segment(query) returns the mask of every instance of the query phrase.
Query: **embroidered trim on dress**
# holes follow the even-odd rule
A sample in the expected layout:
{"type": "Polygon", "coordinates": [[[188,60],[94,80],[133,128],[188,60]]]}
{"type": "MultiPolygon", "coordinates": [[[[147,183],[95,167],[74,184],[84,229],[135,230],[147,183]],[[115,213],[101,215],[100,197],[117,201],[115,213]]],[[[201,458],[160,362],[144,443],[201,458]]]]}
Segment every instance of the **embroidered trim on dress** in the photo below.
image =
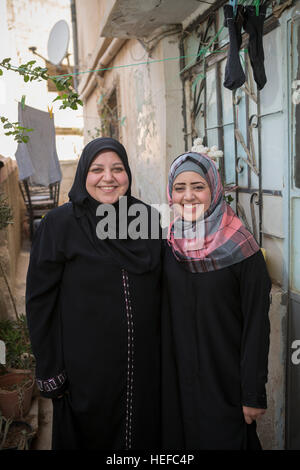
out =
{"type": "Polygon", "coordinates": [[[126,270],[122,268],[122,275],[126,309],[127,323],[127,339],[128,345],[127,368],[127,386],[126,409],[126,432],[125,436],[126,446],[126,450],[131,449],[132,441],[132,412],[133,390],[134,364],[134,330],[133,319],[128,277],[126,270]]]}
{"type": "Polygon", "coordinates": [[[58,375],[53,377],[46,380],[38,379],[36,379],[37,385],[40,391],[43,392],[49,392],[54,391],[62,387],[66,381],[67,379],[66,372],[64,371],[59,374],[58,375]]]}

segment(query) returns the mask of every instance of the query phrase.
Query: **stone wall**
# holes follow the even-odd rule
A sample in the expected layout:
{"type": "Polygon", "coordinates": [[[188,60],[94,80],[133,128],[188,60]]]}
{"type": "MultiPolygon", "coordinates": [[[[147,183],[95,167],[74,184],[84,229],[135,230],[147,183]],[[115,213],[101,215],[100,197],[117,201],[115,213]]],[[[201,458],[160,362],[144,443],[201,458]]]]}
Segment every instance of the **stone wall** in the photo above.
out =
{"type": "Polygon", "coordinates": [[[7,202],[13,213],[13,223],[9,224],[6,228],[0,230],[0,260],[1,264],[0,269],[0,318],[5,318],[14,316],[14,308],[9,291],[14,295],[17,264],[22,242],[23,224],[25,213],[25,206],[19,189],[18,178],[18,169],[15,161],[0,156],[0,160],[5,164],[0,170],[0,190],[7,198],[7,202]]]}

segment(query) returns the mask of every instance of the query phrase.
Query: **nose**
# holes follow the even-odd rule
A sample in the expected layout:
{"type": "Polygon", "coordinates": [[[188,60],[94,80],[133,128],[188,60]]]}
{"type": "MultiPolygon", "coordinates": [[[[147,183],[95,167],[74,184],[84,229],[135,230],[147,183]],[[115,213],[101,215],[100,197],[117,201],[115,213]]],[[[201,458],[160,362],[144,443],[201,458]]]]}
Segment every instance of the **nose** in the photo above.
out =
{"type": "Polygon", "coordinates": [[[113,179],[113,174],[110,168],[106,168],[104,171],[103,176],[103,180],[107,182],[111,182],[113,179]]]}
{"type": "Polygon", "coordinates": [[[184,193],[183,201],[186,202],[193,202],[195,198],[193,191],[189,188],[187,188],[184,193]]]}

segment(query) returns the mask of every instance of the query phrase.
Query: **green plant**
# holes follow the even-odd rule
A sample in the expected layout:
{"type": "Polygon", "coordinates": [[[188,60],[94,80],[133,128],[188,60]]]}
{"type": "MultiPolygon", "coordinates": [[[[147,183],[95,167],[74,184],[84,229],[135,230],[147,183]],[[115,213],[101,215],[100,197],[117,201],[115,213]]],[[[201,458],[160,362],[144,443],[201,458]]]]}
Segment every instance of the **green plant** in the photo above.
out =
{"type": "Polygon", "coordinates": [[[0,410],[0,450],[8,449],[27,450],[29,449],[29,441],[33,438],[34,434],[31,429],[26,422],[14,422],[12,418],[6,418],[2,415],[0,410]]]}
{"type": "Polygon", "coordinates": [[[26,319],[25,315],[20,315],[17,320],[6,319],[0,321],[0,339],[6,344],[6,367],[2,366],[0,369],[0,375],[2,368],[2,373],[6,373],[6,368],[27,369],[33,370],[35,362],[32,353],[26,319]]]}
{"type": "Polygon", "coordinates": [[[228,195],[224,195],[224,198],[226,202],[230,205],[233,200],[234,202],[234,200],[230,194],[228,195]]]}
{"type": "Polygon", "coordinates": [[[29,139],[29,135],[26,135],[27,133],[32,131],[35,130],[31,128],[27,128],[20,125],[19,122],[9,122],[8,118],[4,116],[0,116],[0,119],[3,124],[3,128],[8,131],[4,133],[6,136],[13,135],[14,135],[14,140],[15,140],[19,143],[27,143],[29,139]]]}
{"type": "Polygon", "coordinates": [[[6,227],[8,224],[13,223],[13,216],[12,211],[10,207],[7,203],[7,199],[5,195],[2,193],[0,193],[0,230],[6,227]]]}
{"type": "Polygon", "coordinates": [[[230,195],[232,194],[226,194],[234,191],[239,188],[238,187],[238,186],[233,183],[228,183],[223,185],[224,187],[224,200],[230,205],[234,200],[234,198],[230,195]]]}

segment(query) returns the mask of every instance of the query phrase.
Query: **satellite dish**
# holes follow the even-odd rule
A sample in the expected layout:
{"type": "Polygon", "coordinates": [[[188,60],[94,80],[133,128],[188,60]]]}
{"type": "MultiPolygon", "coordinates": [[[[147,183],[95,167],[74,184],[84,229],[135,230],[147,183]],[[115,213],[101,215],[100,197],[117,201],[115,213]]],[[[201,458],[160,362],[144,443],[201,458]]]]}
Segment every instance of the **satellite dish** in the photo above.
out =
{"type": "Polygon", "coordinates": [[[69,33],[69,29],[68,25],[65,20],[60,20],[52,28],[49,36],[47,48],[49,61],[54,65],[59,65],[67,54],[69,42],[70,35],[69,33]]]}

